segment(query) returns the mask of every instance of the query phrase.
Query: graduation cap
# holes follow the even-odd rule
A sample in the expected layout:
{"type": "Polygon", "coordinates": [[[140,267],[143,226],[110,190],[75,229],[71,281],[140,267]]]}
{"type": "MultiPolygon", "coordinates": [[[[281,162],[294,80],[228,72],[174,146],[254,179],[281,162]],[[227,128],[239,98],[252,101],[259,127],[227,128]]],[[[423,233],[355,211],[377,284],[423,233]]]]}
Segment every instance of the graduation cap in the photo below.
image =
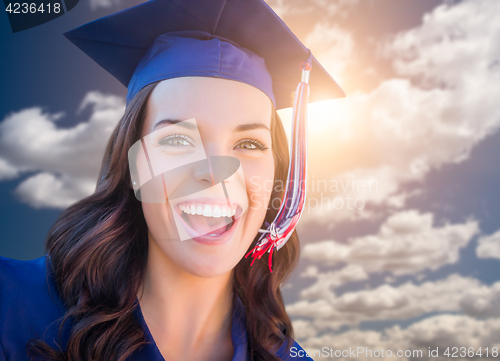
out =
{"type": "Polygon", "coordinates": [[[216,77],[244,82],[256,87],[269,96],[276,109],[289,108],[291,96],[295,91],[290,163],[286,189],[277,217],[266,230],[261,230],[262,236],[250,253],[256,260],[269,251],[269,267],[271,271],[272,250],[281,248],[290,237],[301,215],[305,199],[306,153],[306,113],[308,100],[312,102],[346,96],[342,89],[272,9],[262,0],[150,0],[136,6],[96,20],[65,33],[66,37],[128,88],[127,103],[145,86],[154,82],[178,77],[195,76],[216,77]]]}

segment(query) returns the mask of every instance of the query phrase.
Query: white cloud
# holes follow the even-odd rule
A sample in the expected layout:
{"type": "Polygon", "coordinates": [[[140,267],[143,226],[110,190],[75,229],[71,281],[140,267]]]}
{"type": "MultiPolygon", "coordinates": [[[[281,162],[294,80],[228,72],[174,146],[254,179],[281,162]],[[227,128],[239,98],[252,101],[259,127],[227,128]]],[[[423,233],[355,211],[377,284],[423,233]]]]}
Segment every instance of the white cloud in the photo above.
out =
{"type": "MultiPolygon", "coordinates": [[[[407,198],[419,194],[404,190],[403,185],[423,181],[430,170],[437,169],[446,164],[457,163],[467,159],[472,149],[486,137],[498,131],[500,124],[500,108],[497,103],[500,98],[500,40],[500,2],[488,0],[468,0],[441,6],[425,15],[421,25],[382,41],[380,54],[392,62],[397,76],[383,81],[373,91],[351,93],[344,99],[323,102],[310,106],[309,126],[309,175],[323,180],[375,179],[379,186],[376,192],[324,192],[323,196],[346,198],[347,193],[354,198],[361,198],[368,204],[382,205],[402,209],[407,198]]],[[[327,34],[327,46],[319,47],[315,55],[331,68],[333,72],[347,69],[349,62],[362,58],[363,50],[358,47],[349,31],[332,25],[329,29],[322,21],[313,31],[307,40],[313,45],[323,42],[322,32],[327,34]],[[336,49],[340,52],[334,55],[332,49],[336,49]]],[[[317,209],[305,214],[303,222],[314,220],[329,224],[343,221],[377,217],[377,213],[345,208],[339,209],[317,209]]],[[[321,198],[319,192],[310,192],[308,197],[321,198]]],[[[292,112],[288,110],[281,113],[284,118],[290,118],[292,112]]],[[[348,79],[350,74],[340,76],[348,79]]]]}
{"type": "MultiPolygon", "coordinates": [[[[365,321],[397,320],[408,319],[438,312],[457,312],[476,317],[500,317],[500,281],[490,286],[481,284],[478,280],[468,277],[463,277],[455,274],[441,280],[424,282],[418,285],[408,282],[398,286],[382,285],[377,288],[350,292],[337,296],[331,288],[327,280],[322,277],[316,286],[323,285],[324,289],[321,299],[310,300],[302,300],[287,306],[287,312],[293,317],[310,319],[317,332],[324,330],[335,330],[344,325],[353,326],[365,321]]],[[[310,293],[306,288],[302,294],[308,297],[310,293]]]]}
{"type": "Polygon", "coordinates": [[[100,8],[110,8],[114,6],[119,5],[121,2],[121,0],[90,0],[90,6],[92,10],[96,10],[100,8]]]}
{"type": "Polygon", "coordinates": [[[392,215],[381,225],[378,234],[352,238],[345,244],[332,240],[330,240],[307,244],[303,249],[302,256],[317,263],[330,265],[347,264],[362,267],[366,273],[381,272],[386,271],[397,275],[414,273],[429,269],[435,270],[446,264],[452,264],[458,261],[460,249],[466,246],[479,229],[476,221],[470,220],[462,224],[448,224],[438,227],[433,227],[433,216],[430,212],[422,214],[415,210],[406,210],[392,215]]]}
{"type": "MultiPolygon", "coordinates": [[[[500,50],[497,45],[500,38],[500,24],[496,20],[500,10],[500,2],[488,0],[469,0],[454,4],[444,4],[435,8],[431,13],[425,15],[421,26],[396,35],[384,50],[388,56],[394,56],[394,65],[400,74],[422,77],[428,84],[435,87],[444,85],[448,87],[471,85],[484,82],[487,74],[498,76],[498,70],[492,70],[497,66],[495,61],[500,55],[500,50]]],[[[476,98],[477,94],[470,92],[470,96],[476,98]]],[[[491,86],[496,85],[490,80],[491,86]]],[[[474,88],[468,90],[481,90],[474,88]]]]}
{"type": "Polygon", "coordinates": [[[64,208],[78,200],[89,195],[94,191],[95,183],[89,180],[83,180],[78,177],[73,177],[65,175],[59,177],[51,173],[43,172],[30,177],[24,181],[16,188],[15,193],[19,196],[20,200],[35,208],[44,208],[48,207],[55,208],[64,208]]]}
{"type": "Polygon", "coordinates": [[[295,339],[307,339],[312,337],[316,335],[317,333],[316,329],[312,324],[311,322],[304,320],[296,320],[291,323],[293,323],[294,333],[295,339]]]}
{"type": "Polygon", "coordinates": [[[296,0],[292,1],[288,0],[266,0],[270,7],[282,18],[289,16],[300,15],[303,17],[308,14],[314,14],[316,17],[319,16],[327,18],[337,15],[346,16],[351,9],[360,1],[358,0],[339,0],[335,1],[327,0],[296,0]]]}
{"type": "MultiPolygon", "coordinates": [[[[90,0],[90,6],[92,10],[107,9],[114,7],[118,7],[123,4],[123,0],[90,0]]],[[[137,0],[133,3],[136,4],[136,5],[143,2],[148,1],[146,0],[137,0]]]]}
{"type": "Polygon", "coordinates": [[[485,317],[500,316],[500,282],[498,282],[489,287],[471,288],[464,297],[460,301],[460,306],[463,311],[471,316],[480,317],[485,317]]]}
{"type": "Polygon", "coordinates": [[[325,22],[318,22],[303,43],[310,49],[313,54],[318,54],[317,57],[322,65],[335,79],[338,83],[343,84],[343,71],[350,60],[353,56],[354,41],[351,34],[338,26],[332,26],[325,22]]]}
{"type": "Polygon", "coordinates": [[[18,177],[19,171],[15,166],[13,166],[10,164],[5,160],[1,158],[0,159],[0,180],[6,180],[14,178],[18,177]]]}
{"type": "Polygon", "coordinates": [[[500,259],[500,230],[495,233],[491,235],[481,237],[478,241],[478,245],[476,249],[476,254],[478,258],[495,258],[500,259]]]}
{"type": "Polygon", "coordinates": [[[368,276],[364,268],[358,265],[348,265],[337,271],[320,272],[316,266],[311,266],[306,269],[307,270],[300,275],[303,277],[311,277],[317,279],[315,283],[311,286],[302,290],[300,293],[301,298],[308,299],[321,299],[319,298],[330,299],[333,295],[330,289],[332,289],[349,282],[367,280],[368,276]]]}
{"type": "MultiPolygon", "coordinates": [[[[464,315],[456,315],[444,314],[431,317],[415,323],[406,328],[402,328],[398,325],[379,331],[353,329],[339,334],[328,333],[318,336],[311,324],[303,322],[293,321],[299,326],[297,335],[306,336],[298,338],[301,346],[310,352],[314,359],[319,359],[321,354],[317,352],[315,358],[313,354],[314,350],[320,350],[324,347],[333,349],[334,357],[328,357],[322,356],[321,359],[352,360],[360,361],[377,359],[384,360],[449,360],[451,355],[444,355],[447,348],[453,353],[452,347],[471,347],[476,351],[482,346],[482,356],[464,357],[459,359],[475,359],[480,360],[486,358],[486,346],[488,349],[490,359],[492,347],[500,347],[498,336],[500,329],[500,318],[493,318],[485,320],[480,320],[464,315]],[[348,352],[343,352],[347,357],[335,357],[335,351],[351,350],[359,348],[360,353],[352,355],[348,352]],[[438,347],[439,357],[429,357],[429,347],[434,350],[438,347]],[[381,352],[383,348],[384,356],[375,357],[375,351],[381,352]],[[401,356],[406,352],[408,356],[397,357],[398,350],[402,351],[401,356]],[[392,355],[388,356],[387,350],[391,351],[392,355]],[[421,354],[412,352],[422,350],[421,354]]],[[[460,350],[455,354],[459,356],[460,350]]]]}
{"type": "Polygon", "coordinates": [[[89,106],[92,112],[89,120],[69,128],[58,127],[56,122],[65,115],[61,113],[55,114],[46,113],[40,108],[34,107],[10,114],[0,124],[0,150],[2,154],[0,161],[0,179],[12,179],[22,174],[36,172],[21,183],[15,191],[23,202],[37,208],[47,207],[62,208],[92,193],[95,187],[96,180],[106,143],[112,130],[124,112],[124,100],[115,96],[104,95],[97,92],[89,92],[81,103],[80,111],[89,106]]]}

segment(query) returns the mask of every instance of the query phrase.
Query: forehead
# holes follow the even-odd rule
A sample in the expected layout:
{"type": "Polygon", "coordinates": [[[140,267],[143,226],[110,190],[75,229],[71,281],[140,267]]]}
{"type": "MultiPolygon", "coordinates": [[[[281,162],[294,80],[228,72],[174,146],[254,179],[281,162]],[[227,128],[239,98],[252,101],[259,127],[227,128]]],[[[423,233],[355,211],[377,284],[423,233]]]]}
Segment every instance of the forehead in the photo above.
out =
{"type": "Polygon", "coordinates": [[[236,125],[250,121],[258,121],[270,126],[272,103],[268,96],[260,90],[246,83],[227,79],[206,77],[181,77],[161,81],[152,92],[147,105],[147,115],[144,126],[145,131],[151,130],[154,121],[162,119],[173,119],[184,120],[194,118],[200,123],[217,121],[218,124],[224,124],[228,126],[236,125]]]}

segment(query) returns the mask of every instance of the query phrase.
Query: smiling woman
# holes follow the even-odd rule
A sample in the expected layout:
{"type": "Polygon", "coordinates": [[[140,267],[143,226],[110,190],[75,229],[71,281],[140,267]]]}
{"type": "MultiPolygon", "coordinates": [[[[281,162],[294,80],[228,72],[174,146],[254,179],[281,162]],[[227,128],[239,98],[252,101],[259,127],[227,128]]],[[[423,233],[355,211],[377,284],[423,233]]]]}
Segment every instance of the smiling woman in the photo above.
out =
{"type": "MultiPolygon", "coordinates": [[[[184,77],[165,80],[156,85],[148,101],[147,112],[142,130],[142,138],[155,134],[146,144],[147,153],[154,171],[158,163],[168,164],[175,173],[170,172],[163,176],[171,208],[162,203],[141,202],[150,235],[150,242],[171,260],[180,268],[191,274],[204,277],[211,277],[226,274],[237,265],[249,248],[264,220],[271,191],[265,190],[262,184],[273,180],[275,163],[271,148],[273,143],[270,130],[273,106],[268,96],[257,88],[244,83],[226,79],[203,77],[184,77]],[[213,176],[221,178],[213,162],[204,161],[208,157],[225,157],[223,170],[230,166],[231,159],[237,160],[241,169],[214,186],[213,176]],[[181,145],[166,145],[165,141],[173,136],[182,139],[181,145]],[[162,119],[191,119],[166,126],[162,119]],[[187,231],[186,242],[174,242],[183,232],[182,227],[187,231]],[[194,129],[180,126],[195,123],[194,129]],[[217,245],[207,251],[207,245],[217,245]],[[226,217],[222,217],[222,210],[226,210],[226,217]],[[180,193],[187,194],[179,198],[180,193]]],[[[137,169],[149,169],[142,165],[137,165],[137,169]]],[[[163,166],[158,174],[162,174],[166,171],[163,166]]]]}
{"type": "Polygon", "coordinates": [[[309,75],[313,63],[318,70],[310,81],[330,97],[340,96],[342,91],[269,7],[262,0],[186,1],[153,0],[83,26],[65,35],[128,87],[127,107],[108,144],[95,193],[66,209],[48,234],[45,256],[29,262],[0,258],[0,360],[27,360],[28,356],[52,360],[102,361],[228,360],[310,360],[293,338],[293,328],[284,306],[280,290],[298,263],[299,241],[294,229],[299,220],[305,197],[304,188],[293,186],[305,178],[305,125],[309,75]],[[295,90],[294,123],[290,158],[285,133],[276,109],[288,106],[291,92],[295,90]],[[265,35],[256,40],[256,31],[244,31],[266,23],[265,35]],[[293,74],[301,63],[302,81],[293,74]],[[274,199],[282,200],[279,208],[269,206],[274,199]],[[266,184],[273,183],[280,186],[270,189],[266,184]],[[268,251],[268,262],[260,257],[268,251]]]}

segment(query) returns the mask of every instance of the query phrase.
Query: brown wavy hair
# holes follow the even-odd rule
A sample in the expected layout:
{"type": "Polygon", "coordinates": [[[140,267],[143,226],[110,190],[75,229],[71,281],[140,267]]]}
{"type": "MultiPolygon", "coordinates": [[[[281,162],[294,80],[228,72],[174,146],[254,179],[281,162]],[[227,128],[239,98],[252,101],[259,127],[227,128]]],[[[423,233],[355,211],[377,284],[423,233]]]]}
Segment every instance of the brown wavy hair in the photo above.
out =
{"type": "MultiPolygon", "coordinates": [[[[145,271],[148,249],[148,231],[140,203],[136,198],[132,189],[128,163],[128,150],[140,137],[149,97],[157,83],[153,83],[142,89],[126,108],[124,115],[112,133],[104,155],[95,193],[67,208],[58,219],[49,232],[45,244],[49,268],[66,309],[61,321],[57,349],[38,339],[33,339],[25,346],[29,357],[41,355],[50,360],[93,361],[123,361],[146,343],[143,330],[133,314],[137,294],[145,271]],[[64,325],[68,322],[72,325],[66,347],[62,347],[61,337],[64,325]]],[[[280,288],[288,279],[298,263],[299,253],[299,240],[295,231],[284,247],[273,255],[273,273],[268,272],[267,257],[258,260],[250,267],[251,258],[242,258],[235,268],[233,274],[233,303],[238,295],[245,307],[249,349],[252,360],[280,360],[273,353],[285,343],[288,350],[293,342],[293,328],[285,309],[280,288]]],[[[286,135],[280,118],[273,107],[271,123],[272,150],[275,161],[275,184],[284,184],[287,176],[289,156],[286,135]]],[[[270,206],[264,221],[271,223],[279,209],[270,206]]],[[[283,189],[275,186],[270,199],[281,198],[283,189]]],[[[249,249],[253,248],[258,238],[257,234],[249,249]]]]}

